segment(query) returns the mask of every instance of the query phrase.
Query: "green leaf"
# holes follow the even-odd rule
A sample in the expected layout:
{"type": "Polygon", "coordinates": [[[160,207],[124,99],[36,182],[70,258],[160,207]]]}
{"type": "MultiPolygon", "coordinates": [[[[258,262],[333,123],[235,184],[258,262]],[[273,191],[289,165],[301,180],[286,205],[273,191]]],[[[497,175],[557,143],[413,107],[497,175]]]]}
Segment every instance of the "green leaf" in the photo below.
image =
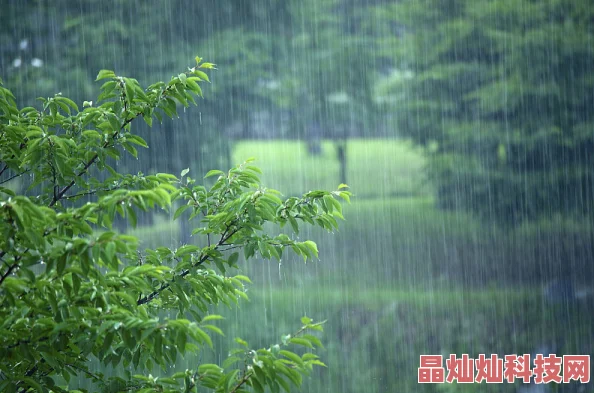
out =
{"type": "Polygon", "coordinates": [[[242,339],[237,337],[237,338],[234,339],[235,342],[240,345],[247,348],[248,346],[247,342],[243,340],[242,339]]]}
{"type": "Polygon", "coordinates": [[[185,210],[189,209],[192,206],[188,205],[184,205],[180,207],[176,210],[176,211],[173,218],[175,220],[181,216],[185,210]]]}
{"type": "Polygon", "coordinates": [[[9,189],[4,187],[0,187],[0,192],[1,192],[13,197],[16,196],[15,192],[9,189]]]}
{"type": "Polygon", "coordinates": [[[200,68],[209,69],[216,69],[216,64],[205,62],[200,65],[200,68]]]}
{"type": "Polygon", "coordinates": [[[350,193],[344,191],[339,193],[339,196],[343,199],[348,203],[350,203],[350,193]]]}
{"type": "Polygon", "coordinates": [[[224,382],[224,386],[226,387],[226,391],[230,391],[236,382],[236,377],[239,372],[240,371],[236,369],[226,374],[224,382]]]}
{"type": "Polygon", "coordinates": [[[223,171],[219,170],[211,170],[203,177],[206,178],[218,175],[225,175],[225,173],[223,171]]]}
{"type": "Polygon", "coordinates": [[[231,266],[235,266],[238,260],[239,256],[238,252],[235,252],[231,254],[228,259],[228,264],[231,266]]]}
{"type": "Polygon", "coordinates": [[[303,361],[300,356],[292,352],[285,350],[280,350],[280,354],[285,357],[297,364],[297,365],[301,366],[303,365],[303,361]]]}
{"type": "Polygon", "coordinates": [[[207,74],[204,72],[200,70],[196,70],[195,69],[194,74],[203,80],[210,82],[210,81],[207,74]]]}
{"type": "Polygon", "coordinates": [[[123,78],[124,80],[126,95],[127,101],[132,102],[135,96],[135,92],[134,83],[131,79],[127,78],[123,78]]]}
{"type": "Polygon", "coordinates": [[[137,224],[137,216],[135,211],[133,207],[129,205],[125,207],[127,208],[126,209],[128,214],[128,218],[131,226],[134,228],[136,228],[137,224]]]}
{"type": "Polygon", "coordinates": [[[201,364],[198,368],[198,373],[201,374],[221,374],[223,370],[218,365],[214,364],[201,364]]]}
{"type": "Polygon", "coordinates": [[[291,390],[289,383],[283,378],[279,376],[280,377],[277,377],[275,381],[282,387],[285,392],[289,393],[291,390]]]}
{"type": "Polygon", "coordinates": [[[139,136],[131,134],[127,134],[126,136],[126,140],[131,143],[144,147],[144,148],[148,148],[148,144],[147,143],[144,139],[139,136]]]}
{"type": "Polygon", "coordinates": [[[96,81],[97,81],[108,78],[112,78],[116,76],[114,72],[110,70],[109,70],[104,69],[100,70],[97,76],[96,81]]]}
{"type": "Polygon", "coordinates": [[[202,318],[201,323],[211,321],[217,320],[221,320],[225,318],[219,315],[214,314],[210,314],[202,318]]]}
{"type": "Polygon", "coordinates": [[[216,326],[212,325],[201,325],[202,327],[211,331],[221,336],[224,336],[224,334],[222,330],[216,326]]]}
{"type": "Polygon", "coordinates": [[[301,337],[309,341],[315,346],[320,347],[318,348],[323,348],[323,346],[320,340],[315,336],[308,334],[304,335],[301,337]]]}
{"type": "Polygon", "coordinates": [[[265,382],[265,378],[262,382],[262,384],[256,376],[255,376],[251,378],[250,377],[250,381],[251,385],[256,393],[264,393],[263,383],[265,382]]]}
{"type": "MultiPolygon", "coordinates": [[[[66,97],[60,96],[55,98],[55,99],[58,103],[62,103],[73,109],[75,109],[78,113],[78,107],[75,102],[68,98],[66,97]]],[[[71,109],[67,108],[64,110],[69,114],[70,114],[70,110],[71,109]]],[[[63,107],[62,107],[63,109],[65,108],[63,107]]]]}
{"type": "Polygon", "coordinates": [[[251,279],[250,281],[249,277],[242,275],[237,275],[233,278],[237,278],[236,279],[250,283],[251,283],[251,279]]]}
{"type": "Polygon", "coordinates": [[[288,218],[288,219],[293,230],[297,235],[299,232],[299,227],[297,222],[295,218],[294,217],[289,215],[288,218]]]}
{"type": "Polygon", "coordinates": [[[57,271],[58,275],[62,275],[63,274],[66,267],[67,260],[67,256],[68,255],[64,254],[59,257],[58,256],[57,267],[57,271]]]}
{"type": "Polygon", "coordinates": [[[42,384],[40,384],[32,378],[28,377],[23,377],[23,381],[24,381],[26,385],[33,387],[35,391],[40,392],[46,391],[46,389],[43,389],[41,385],[42,384]]]}
{"type": "Polygon", "coordinates": [[[318,249],[316,243],[310,240],[308,240],[302,243],[311,251],[311,252],[317,259],[318,257],[318,249]]]}
{"type": "Polygon", "coordinates": [[[289,343],[297,345],[304,346],[309,348],[313,348],[313,347],[312,343],[308,340],[303,338],[296,337],[289,339],[289,343]]]}
{"type": "Polygon", "coordinates": [[[109,123],[112,128],[113,131],[119,131],[121,127],[120,121],[118,119],[115,115],[111,114],[108,118],[109,123]]]}

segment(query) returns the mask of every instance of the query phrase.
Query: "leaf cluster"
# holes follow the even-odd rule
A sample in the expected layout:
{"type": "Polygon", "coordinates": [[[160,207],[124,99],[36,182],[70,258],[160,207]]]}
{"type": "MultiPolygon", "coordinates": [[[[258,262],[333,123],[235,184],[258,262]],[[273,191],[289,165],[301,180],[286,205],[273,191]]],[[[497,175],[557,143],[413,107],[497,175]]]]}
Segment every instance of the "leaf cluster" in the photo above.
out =
{"type": "Polygon", "coordinates": [[[221,318],[211,312],[214,306],[237,304],[239,298],[247,298],[244,286],[250,278],[230,272],[237,268],[241,251],[244,257],[280,258],[287,247],[307,260],[319,254],[313,241],[298,241],[286,235],[270,236],[263,229],[267,222],[280,227],[288,223],[297,232],[304,222],[334,230],[343,212],[337,197],[349,201],[349,191],[312,191],[299,198],[282,199],[280,192],[260,186],[259,169],[247,162],[226,172],[210,171],[206,177],[218,177],[208,188],[187,176],[187,169],[178,177],[171,174],[120,174],[112,166],[124,150],[136,158],[138,146],[147,147],[145,140],[132,132],[132,122],[141,117],[150,127],[155,119],[177,116],[177,105],[196,104],[194,96],[202,96],[201,83],[210,81],[205,71],[215,66],[196,57],[196,65],[165,83],[161,82],[142,88],[135,79],[118,76],[109,70],[101,70],[96,80],[106,80],[95,103],[84,101],[82,110],[71,100],[60,95],[41,100],[41,109],[17,107],[12,93],[0,85],[0,279],[0,390],[4,392],[68,391],[85,377],[100,391],[196,391],[200,387],[223,392],[288,388],[287,380],[299,387],[302,376],[321,363],[311,352],[300,356],[285,348],[288,343],[308,347],[321,346],[317,337],[304,332],[322,328],[305,317],[298,334],[267,350],[250,350],[241,340],[242,349],[221,366],[204,365],[170,377],[149,375],[156,365],[165,370],[181,356],[213,347],[211,335],[224,333],[213,322],[221,318]],[[197,224],[192,234],[204,240],[205,246],[189,244],[174,248],[140,249],[138,238],[117,232],[113,224],[117,217],[135,226],[138,212],[175,208],[175,218],[180,220],[185,209],[191,211],[190,221],[197,224]],[[106,377],[89,366],[93,358],[106,366],[125,367],[124,377],[106,377]]]}

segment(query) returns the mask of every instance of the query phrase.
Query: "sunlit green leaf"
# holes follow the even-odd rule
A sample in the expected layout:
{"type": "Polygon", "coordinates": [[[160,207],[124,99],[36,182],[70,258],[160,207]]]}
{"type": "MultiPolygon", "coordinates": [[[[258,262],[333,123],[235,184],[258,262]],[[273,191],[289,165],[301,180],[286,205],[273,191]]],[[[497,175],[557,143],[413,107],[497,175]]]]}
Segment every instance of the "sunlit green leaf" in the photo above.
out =
{"type": "Polygon", "coordinates": [[[103,69],[105,70],[100,70],[97,76],[96,81],[103,79],[115,77],[115,73],[113,71],[107,70],[103,69]]]}

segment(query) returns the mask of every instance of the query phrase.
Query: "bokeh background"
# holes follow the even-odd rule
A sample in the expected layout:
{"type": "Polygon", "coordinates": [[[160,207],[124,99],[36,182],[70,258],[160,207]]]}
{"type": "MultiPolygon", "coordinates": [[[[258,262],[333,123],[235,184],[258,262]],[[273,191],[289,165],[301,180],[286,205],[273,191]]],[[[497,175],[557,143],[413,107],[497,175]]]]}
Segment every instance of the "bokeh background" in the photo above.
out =
{"type": "MultiPolygon", "coordinates": [[[[302,315],[327,321],[320,355],[329,367],[315,371],[303,392],[594,392],[591,384],[539,385],[505,384],[417,385],[420,354],[549,354],[593,354],[594,263],[594,3],[587,0],[117,0],[0,0],[0,77],[24,107],[59,92],[80,104],[98,95],[97,72],[105,68],[149,84],[186,70],[198,55],[217,65],[197,107],[180,111],[179,118],[152,125],[134,124],[135,130],[147,140],[151,148],[117,164],[122,171],[179,173],[187,167],[195,178],[211,169],[227,169],[252,156],[263,170],[263,183],[289,196],[346,183],[356,196],[343,212],[347,220],[336,234],[307,229],[298,236],[317,241],[321,260],[305,265],[298,257],[285,254],[280,264],[257,260],[241,263],[241,269],[253,278],[249,303],[224,311],[226,337],[216,339],[218,350],[194,355],[171,366],[181,369],[224,358],[236,335],[256,346],[268,346],[293,329],[302,315]]],[[[138,235],[145,247],[196,242],[186,221],[173,221],[169,212],[139,217],[139,228],[119,228],[138,235]]]]}

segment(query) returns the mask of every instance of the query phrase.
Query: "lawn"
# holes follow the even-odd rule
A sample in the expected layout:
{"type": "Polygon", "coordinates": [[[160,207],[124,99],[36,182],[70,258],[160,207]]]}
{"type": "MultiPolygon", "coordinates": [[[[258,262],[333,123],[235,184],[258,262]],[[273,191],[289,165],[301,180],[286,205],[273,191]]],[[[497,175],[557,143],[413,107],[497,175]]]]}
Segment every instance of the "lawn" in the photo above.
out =
{"type": "MultiPolygon", "coordinates": [[[[423,169],[425,161],[421,150],[408,141],[392,139],[349,139],[347,146],[347,182],[353,192],[359,197],[426,196],[430,194],[430,189],[425,181],[423,169]]],[[[339,183],[339,167],[334,142],[326,140],[322,142],[322,152],[318,155],[309,155],[305,141],[289,141],[243,140],[235,143],[232,155],[234,164],[240,163],[251,156],[257,159],[256,163],[264,172],[262,178],[264,185],[277,189],[288,195],[297,195],[313,189],[335,189],[339,183]]]]}

